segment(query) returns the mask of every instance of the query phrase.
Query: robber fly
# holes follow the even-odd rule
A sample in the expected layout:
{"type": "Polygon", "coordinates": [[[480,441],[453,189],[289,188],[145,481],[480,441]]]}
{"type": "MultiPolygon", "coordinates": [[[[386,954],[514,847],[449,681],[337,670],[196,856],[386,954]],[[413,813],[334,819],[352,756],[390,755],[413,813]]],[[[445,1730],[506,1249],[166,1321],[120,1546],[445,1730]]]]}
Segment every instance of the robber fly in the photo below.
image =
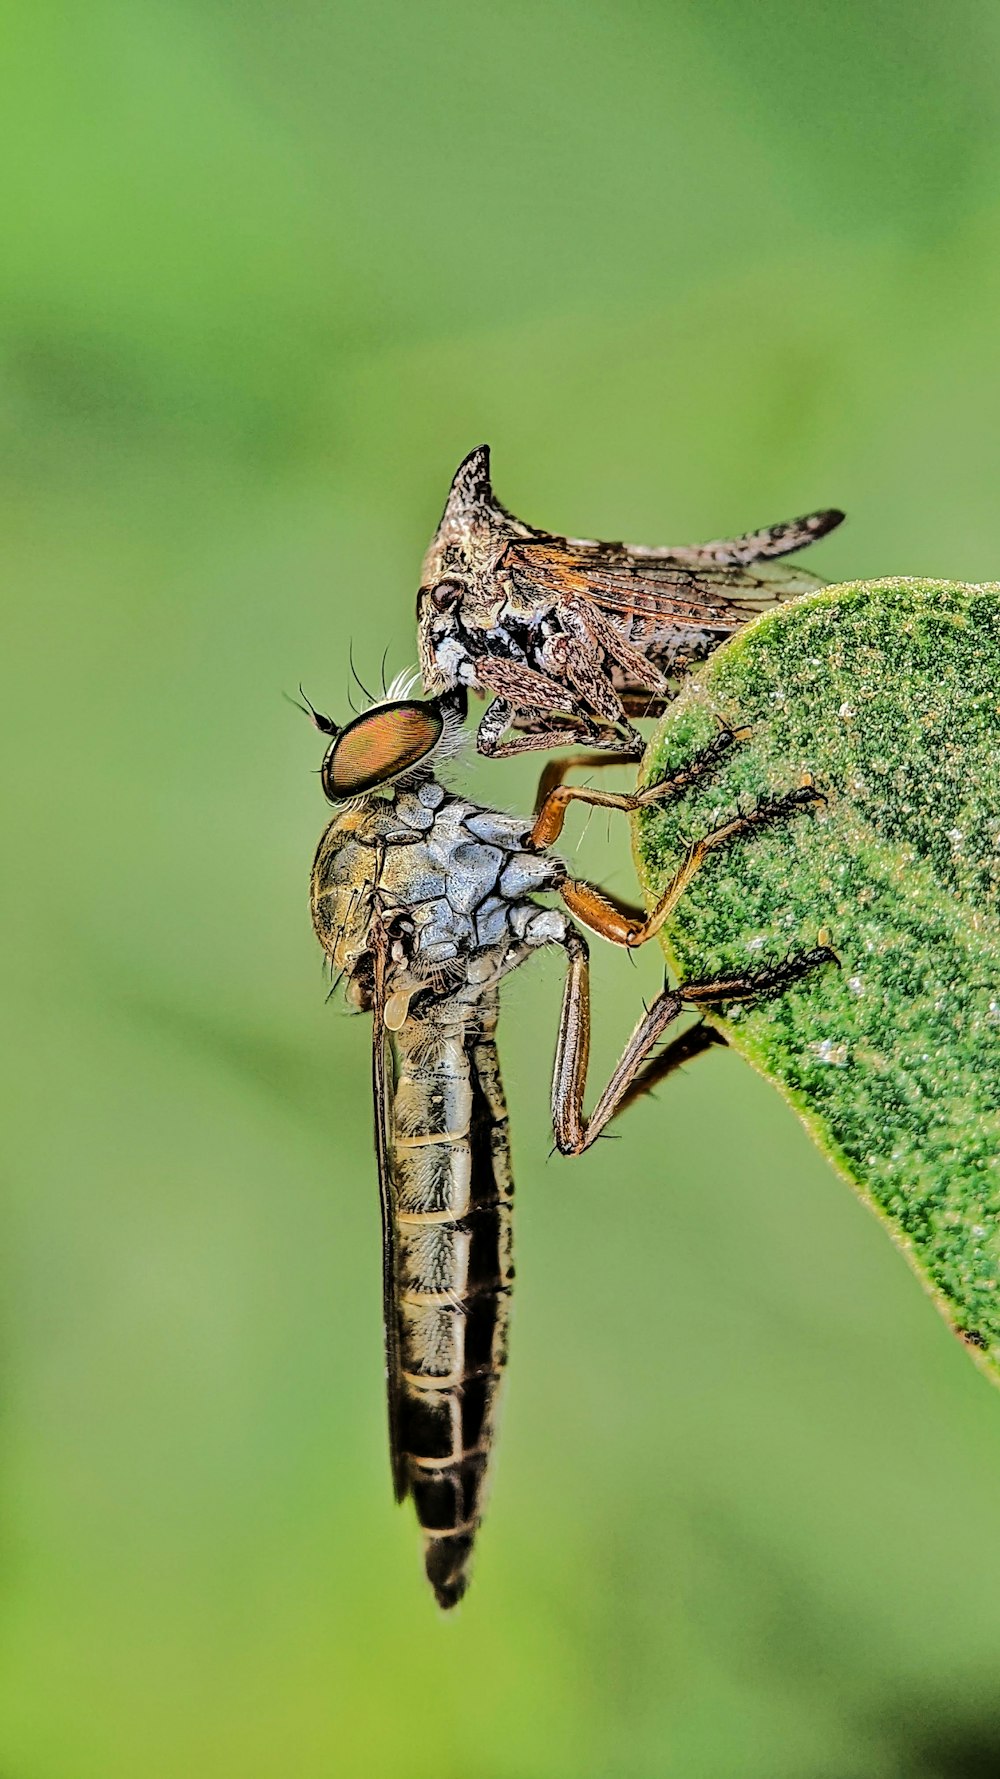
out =
{"type": "Polygon", "coordinates": [[[644,917],[624,911],[549,852],[571,801],[632,810],[673,794],[716,765],[736,737],[725,730],[692,763],[660,784],[626,795],[560,786],[543,804],[534,823],[476,805],[440,784],[434,767],[455,750],[461,722],[444,700],[414,700],[395,682],[385,698],[342,728],[309,707],[314,723],[330,740],[322,765],[322,789],[337,810],[318,845],[311,882],[312,921],[329,963],[347,979],[347,1001],[372,1016],[375,1135],[382,1217],[384,1318],[391,1462],[396,1498],[412,1496],[425,1541],[425,1569],[440,1606],[450,1608],[462,1597],[483,1503],[506,1347],[512,1279],[511,1234],[512,1183],[507,1116],[495,1045],[499,987],[510,972],[542,947],[559,947],[567,963],[551,1090],[555,1145],[566,1155],[581,1155],[626,1102],[715,1039],[706,1025],[654,1058],[654,1045],[685,1008],[779,991],[833,955],[824,946],[762,971],[663,990],[638,1022],[592,1114],[583,1113],[591,1023],[587,943],[572,916],[619,946],[637,947],[658,930],[706,855],[715,848],[797,811],[818,795],[807,786],[734,818],[694,845],[654,910],[644,917]],[[557,895],[562,908],[543,907],[538,894],[557,895]]]}
{"type": "Polygon", "coordinates": [[[660,549],[567,538],[534,528],[514,516],[496,498],[491,487],[488,448],[482,445],[465,459],[455,475],[441,520],[424,560],[417,609],[421,671],[426,693],[454,693],[460,705],[469,690],[495,697],[478,726],[478,751],[496,757],[575,743],[619,753],[642,754],[642,740],[629,718],[662,713],[670,684],[763,609],[824,584],[818,577],[775,561],[819,539],[843,520],[840,510],[825,510],[730,540],[660,549]]]}

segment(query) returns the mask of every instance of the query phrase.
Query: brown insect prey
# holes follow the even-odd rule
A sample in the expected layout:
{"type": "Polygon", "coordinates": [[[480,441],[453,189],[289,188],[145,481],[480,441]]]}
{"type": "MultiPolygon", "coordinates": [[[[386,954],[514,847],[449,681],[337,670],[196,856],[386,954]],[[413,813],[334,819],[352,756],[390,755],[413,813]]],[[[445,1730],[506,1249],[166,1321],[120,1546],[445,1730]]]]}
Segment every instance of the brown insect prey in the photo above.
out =
{"type": "Polygon", "coordinates": [[[619,754],[642,752],[642,740],[630,718],[663,714],[672,684],[760,611],[823,584],[817,576],[777,560],[818,540],[841,522],[843,513],[830,508],[739,537],[699,545],[653,548],[563,537],[528,525],[503,506],[491,489],[489,449],[482,445],[467,457],[456,472],[442,517],[425,557],[417,605],[420,664],[426,691],[464,697],[469,690],[494,698],[478,725],[478,751],[498,758],[546,747],[580,744],[619,754]]]}

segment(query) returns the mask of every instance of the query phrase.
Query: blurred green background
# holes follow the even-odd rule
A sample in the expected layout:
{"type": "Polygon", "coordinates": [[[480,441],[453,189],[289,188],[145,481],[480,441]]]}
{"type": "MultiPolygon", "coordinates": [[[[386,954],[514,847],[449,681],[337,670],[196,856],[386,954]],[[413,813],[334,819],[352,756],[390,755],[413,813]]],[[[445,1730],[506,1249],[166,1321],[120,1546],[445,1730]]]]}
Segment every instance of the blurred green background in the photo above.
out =
{"type": "MultiPolygon", "coordinates": [[[[704,1059],[578,1164],[548,1161],[547,1084],[559,990],[558,959],[512,982],[502,1037],[518,1172],[518,1286],[510,1383],[494,1494],[469,1600],[447,1621],[429,1600],[411,1514],[392,1510],[386,1464],[366,1023],[329,1004],[305,905],[308,864],[323,821],[317,738],[279,696],[302,680],[316,703],[346,714],[348,639],[363,677],[413,661],[412,607],[420,558],[459,456],[488,439],[500,497],[540,525],[655,542],[709,537],[839,502],[851,521],[814,555],[830,578],[899,573],[994,579],[1000,572],[997,417],[1000,394],[1000,12],[986,0],[798,6],[792,0],[528,3],[98,0],[79,6],[4,7],[0,430],[4,622],[7,1229],[3,1248],[0,1766],[7,1779],[660,1779],[970,1779],[1000,1772],[1000,1401],[938,1319],[905,1266],[768,1087],[731,1055],[704,1059]]],[[[597,1073],[609,1064],[659,966],[600,953],[597,1073]]],[[[478,797],[526,808],[538,767],[466,762],[461,779],[478,797]]],[[[625,834],[591,823],[583,867],[630,893],[625,834]]]]}

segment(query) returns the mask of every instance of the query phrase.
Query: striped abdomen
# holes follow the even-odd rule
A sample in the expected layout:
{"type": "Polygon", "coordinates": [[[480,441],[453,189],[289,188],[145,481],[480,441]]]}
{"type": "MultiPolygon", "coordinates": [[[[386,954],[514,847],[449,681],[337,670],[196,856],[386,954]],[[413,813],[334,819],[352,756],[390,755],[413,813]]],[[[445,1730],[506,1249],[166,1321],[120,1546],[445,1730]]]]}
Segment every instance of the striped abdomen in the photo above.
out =
{"type": "Polygon", "coordinates": [[[440,1605],[450,1608],[464,1594],[471,1551],[484,1503],[487,1472],[506,1348],[511,1282],[511,1180],[507,1118],[495,1047],[496,991],[474,1001],[455,997],[431,1005],[422,1018],[411,1017],[392,1040],[395,1079],[389,1142],[396,1223],[399,1344],[398,1438],[400,1468],[424,1532],[426,1570],[440,1605]]]}

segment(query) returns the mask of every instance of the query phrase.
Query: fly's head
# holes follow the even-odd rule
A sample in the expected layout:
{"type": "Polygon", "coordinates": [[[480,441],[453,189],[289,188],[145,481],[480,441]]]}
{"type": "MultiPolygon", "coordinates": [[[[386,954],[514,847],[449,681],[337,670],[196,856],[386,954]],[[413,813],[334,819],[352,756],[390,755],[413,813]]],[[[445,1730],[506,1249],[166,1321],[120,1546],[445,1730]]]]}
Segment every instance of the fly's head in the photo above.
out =
{"type": "Polygon", "coordinates": [[[396,853],[419,836],[403,832],[396,810],[396,794],[433,786],[433,797],[445,795],[434,781],[435,766],[461,746],[462,728],[459,711],[446,699],[421,700],[408,697],[411,681],[407,677],[391,684],[384,698],[342,727],[309,705],[301,706],[328,741],[320,772],[324,794],[337,811],[322,836],[313,866],[311,896],[314,928],[332,967],[350,978],[349,998],[358,1006],[371,1004],[373,956],[396,853]]]}
{"type": "Polygon", "coordinates": [[[511,539],[527,530],[495,499],[490,482],[488,447],[479,447],[464,460],[454,477],[442,517],[423,561],[416,611],[421,672],[427,691],[441,692],[461,686],[476,686],[474,659],[482,650],[481,635],[496,626],[505,595],[497,579],[497,570],[511,539]]]}
{"type": "Polygon", "coordinates": [[[406,673],[397,677],[380,700],[342,726],[307,703],[301,707],[319,731],[330,739],[320,769],[321,784],[327,800],[341,811],[345,830],[357,828],[357,809],[390,787],[419,783],[433,777],[436,764],[453,755],[461,744],[461,712],[455,701],[442,698],[419,699],[409,696],[416,676],[406,673]]]}

